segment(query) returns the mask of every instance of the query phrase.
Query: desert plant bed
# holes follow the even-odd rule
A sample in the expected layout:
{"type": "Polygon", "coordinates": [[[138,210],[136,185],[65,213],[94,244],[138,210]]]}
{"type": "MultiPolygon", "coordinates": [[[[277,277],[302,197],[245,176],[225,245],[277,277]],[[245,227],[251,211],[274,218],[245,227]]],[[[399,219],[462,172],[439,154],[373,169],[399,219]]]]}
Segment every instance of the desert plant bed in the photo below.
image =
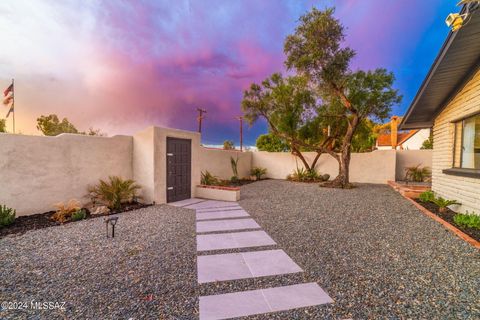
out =
{"type": "Polygon", "coordinates": [[[443,220],[447,222],[460,230],[474,239],[480,242],[480,229],[472,228],[460,225],[455,222],[454,217],[457,213],[447,207],[444,212],[440,212],[439,206],[434,203],[430,202],[423,202],[418,199],[411,199],[416,202],[443,220]]]}
{"type": "MultiPolygon", "coordinates": [[[[19,234],[23,234],[28,231],[38,229],[61,225],[63,224],[50,218],[55,214],[55,211],[48,211],[48,212],[16,217],[14,223],[6,227],[0,228],[0,238],[8,235],[19,234]]],[[[91,215],[89,211],[85,208],[86,214],[85,219],[91,219],[113,214],[121,213],[138,209],[150,206],[150,205],[143,204],[136,202],[128,204],[124,204],[121,209],[116,210],[112,210],[110,213],[106,214],[91,215]]],[[[63,223],[64,224],[77,222],[69,220],[63,223]]]]}

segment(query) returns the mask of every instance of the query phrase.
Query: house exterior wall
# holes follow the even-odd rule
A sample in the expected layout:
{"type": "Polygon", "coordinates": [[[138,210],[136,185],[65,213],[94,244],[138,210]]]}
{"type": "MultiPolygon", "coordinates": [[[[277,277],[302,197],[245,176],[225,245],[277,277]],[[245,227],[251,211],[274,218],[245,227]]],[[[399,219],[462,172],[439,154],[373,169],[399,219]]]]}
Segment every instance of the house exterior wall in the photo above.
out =
{"type": "Polygon", "coordinates": [[[403,151],[404,150],[420,150],[422,146],[424,141],[428,139],[430,135],[430,129],[422,129],[415,133],[415,134],[402,144],[403,151]]]}
{"type": "Polygon", "coordinates": [[[84,203],[88,202],[87,191],[88,185],[96,184],[98,180],[106,178],[110,175],[116,175],[128,179],[133,178],[132,156],[133,146],[133,138],[128,136],[98,137],[70,134],[63,134],[55,137],[33,136],[6,134],[0,134],[0,203],[16,209],[18,216],[46,212],[54,209],[53,204],[67,201],[74,198],[84,203]]]}
{"type": "Polygon", "coordinates": [[[453,209],[463,212],[467,210],[480,214],[480,179],[467,177],[456,176],[445,174],[441,171],[452,167],[454,140],[454,125],[452,121],[464,116],[480,111],[480,69],[457,95],[452,99],[441,113],[436,117],[433,128],[434,146],[432,164],[432,189],[439,195],[448,199],[455,199],[463,204],[453,209]]]}

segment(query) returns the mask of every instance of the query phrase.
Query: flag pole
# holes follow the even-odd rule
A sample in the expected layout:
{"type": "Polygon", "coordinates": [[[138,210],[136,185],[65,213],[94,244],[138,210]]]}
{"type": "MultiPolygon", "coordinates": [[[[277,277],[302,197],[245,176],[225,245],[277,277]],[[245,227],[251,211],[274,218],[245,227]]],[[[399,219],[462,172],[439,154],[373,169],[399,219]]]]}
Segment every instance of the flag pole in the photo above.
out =
{"type": "Polygon", "coordinates": [[[12,77],[12,93],[13,95],[12,100],[13,116],[13,132],[15,135],[15,93],[14,80],[12,77]]]}

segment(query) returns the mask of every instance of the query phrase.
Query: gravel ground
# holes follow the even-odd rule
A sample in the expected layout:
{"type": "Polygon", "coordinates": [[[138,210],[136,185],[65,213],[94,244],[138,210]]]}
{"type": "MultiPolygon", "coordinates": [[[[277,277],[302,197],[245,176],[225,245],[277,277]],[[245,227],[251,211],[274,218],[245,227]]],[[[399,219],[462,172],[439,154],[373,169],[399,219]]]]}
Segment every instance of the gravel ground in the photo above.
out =
{"type": "Polygon", "coordinates": [[[103,218],[94,219],[32,231],[20,236],[8,236],[0,240],[0,301],[27,302],[27,310],[14,310],[0,311],[0,319],[192,319],[198,318],[198,292],[196,272],[195,211],[163,205],[145,208],[121,214],[115,233],[115,239],[106,239],[103,218]],[[38,302],[65,302],[65,310],[31,310],[31,300],[38,302]]]}
{"type": "Polygon", "coordinates": [[[240,203],[289,256],[304,269],[305,274],[223,283],[217,288],[201,288],[200,291],[232,291],[231,288],[254,289],[276,285],[312,281],[317,282],[336,302],[330,306],[315,307],[270,315],[254,316],[247,319],[474,319],[480,319],[480,252],[427,217],[388,186],[363,184],[352,190],[341,190],[321,188],[314,184],[301,184],[284,181],[266,180],[242,187],[242,199],[240,203]]]}
{"type": "Polygon", "coordinates": [[[242,187],[242,199],[240,203],[279,245],[275,246],[206,252],[202,254],[282,248],[304,269],[304,273],[197,285],[196,265],[195,214],[193,210],[164,206],[155,206],[121,214],[115,239],[105,239],[103,219],[95,219],[28,232],[20,236],[8,236],[0,240],[0,301],[27,302],[65,302],[66,310],[42,310],[0,311],[1,319],[198,319],[198,296],[315,281],[335,300],[334,304],[244,318],[250,319],[480,319],[480,253],[433,221],[421,214],[416,208],[387,186],[361,185],[351,190],[321,189],[315,184],[302,184],[283,181],[265,180],[242,187]]]}

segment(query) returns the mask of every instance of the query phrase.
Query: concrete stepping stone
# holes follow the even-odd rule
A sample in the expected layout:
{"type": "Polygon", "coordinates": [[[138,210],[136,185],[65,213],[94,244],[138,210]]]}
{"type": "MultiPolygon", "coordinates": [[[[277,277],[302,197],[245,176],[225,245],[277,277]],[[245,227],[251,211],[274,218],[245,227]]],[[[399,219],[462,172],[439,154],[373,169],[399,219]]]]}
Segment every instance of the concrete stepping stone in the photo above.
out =
{"type": "Polygon", "coordinates": [[[199,301],[200,313],[200,320],[207,320],[226,319],[266,313],[272,312],[283,311],[299,308],[332,303],[333,301],[323,290],[317,283],[307,283],[302,284],[254,290],[207,296],[201,296],[199,301]]]}
{"type": "Polygon", "coordinates": [[[237,205],[234,205],[226,207],[222,207],[208,208],[196,209],[196,212],[209,212],[222,211],[239,210],[244,210],[241,206],[237,205]]]}
{"type": "Polygon", "coordinates": [[[196,222],[196,229],[197,233],[205,232],[226,231],[232,230],[253,229],[261,228],[253,219],[230,219],[228,220],[201,221],[196,222]]]}
{"type": "Polygon", "coordinates": [[[238,205],[236,202],[218,201],[207,200],[200,203],[190,205],[188,208],[193,209],[200,209],[213,208],[217,208],[233,206],[238,205]]]}
{"type": "Polygon", "coordinates": [[[245,210],[241,209],[240,210],[218,211],[196,212],[196,219],[199,220],[216,219],[229,218],[244,217],[248,217],[249,215],[245,210]]]}
{"type": "Polygon", "coordinates": [[[197,198],[189,198],[191,199],[187,199],[179,201],[168,203],[168,205],[170,205],[178,207],[182,207],[200,203],[203,202],[207,201],[206,200],[197,198]]]}
{"type": "Polygon", "coordinates": [[[265,250],[264,251],[211,255],[199,256],[197,258],[198,283],[233,280],[256,277],[268,276],[292,273],[300,272],[303,270],[282,250],[265,250]]]}
{"type": "Polygon", "coordinates": [[[239,248],[263,246],[276,245],[275,241],[264,231],[250,231],[248,232],[242,232],[218,234],[197,235],[197,251],[217,250],[239,248]]]}

